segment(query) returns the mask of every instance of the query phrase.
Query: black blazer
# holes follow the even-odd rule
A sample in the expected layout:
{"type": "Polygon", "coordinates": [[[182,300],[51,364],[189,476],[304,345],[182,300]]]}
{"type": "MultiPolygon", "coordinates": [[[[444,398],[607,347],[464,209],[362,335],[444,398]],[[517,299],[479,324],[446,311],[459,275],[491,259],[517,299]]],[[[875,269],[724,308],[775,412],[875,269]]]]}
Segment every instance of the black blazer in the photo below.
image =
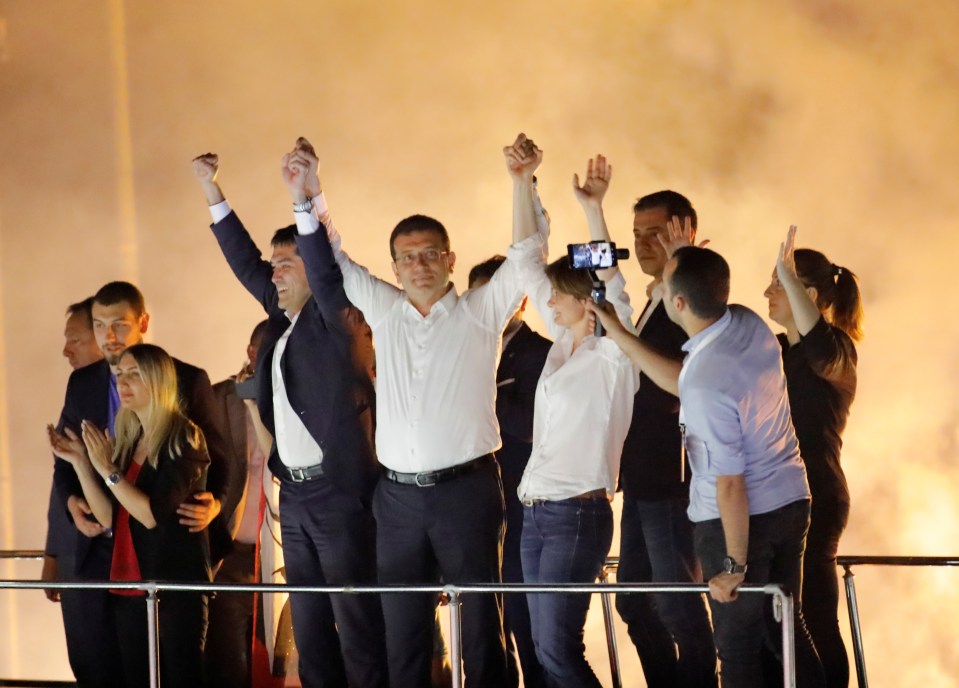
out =
{"type": "MultiPolygon", "coordinates": [[[[688,497],[690,470],[687,462],[683,471],[685,480],[680,480],[681,436],[678,423],[679,399],[658,387],[646,374],[641,374],[640,388],[635,397],[631,426],[624,442],[621,464],[620,484],[627,499],[656,500],[688,497]]],[[[683,330],[669,319],[664,304],[660,301],[640,335],[641,339],[664,355],[680,360],[684,357],[681,347],[688,338],[683,330]]]]}
{"type": "MultiPolygon", "coordinates": [[[[551,346],[552,342],[534,331],[524,322],[510,339],[502,354],[497,373],[496,412],[505,448],[508,438],[530,445],[532,441],[535,392],[551,346]]],[[[528,446],[526,452],[528,460],[529,452],[528,446]]]]}
{"type": "MultiPolygon", "coordinates": [[[[340,268],[336,263],[325,229],[321,226],[318,232],[296,238],[299,254],[304,260],[312,296],[306,303],[288,340],[280,363],[287,392],[291,405],[323,452],[324,473],[342,490],[369,500],[379,474],[374,448],[374,404],[372,335],[361,314],[346,298],[340,268]]],[[[272,393],[273,356],[277,341],[289,327],[290,321],[278,305],[277,289],[272,282],[272,268],[259,251],[235,213],[231,214],[211,227],[232,270],[241,283],[260,303],[268,315],[269,323],[259,350],[257,368],[257,404],[264,426],[274,432],[272,393]]],[[[273,469],[279,460],[275,443],[268,463],[273,469]]]]}
{"type": "MultiPolygon", "coordinates": [[[[174,359],[181,402],[184,414],[203,431],[211,461],[207,486],[221,501],[225,500],[230,484],[245,477],[236,472],[224,453],[222,434],[223,421],[215,403],[208,375],[204,370],[178,360],[174,359]]],[[[108,419],[110,371],[109,365],[105,359],[72,372],[68,382],[63,409],[58,424],[59,431],[69,428],[79,435],[81,420],[89,420],[101,428],[106,428],[108,419]]],[[[112,539],[102,536],[88,538],[73,527],[72,520],[68,515],[76,550],[76,573],[87,578],[104,579],[108,576],[112,552],[112,539]]],[[[56,459],[54,469],[54,483],[59,507],[67,512],[66,501],[72,495],[82,496],[82,489],[73,468],[67,461],[56,459]]],[[[217,518],[210,526],[211,530],[227,530],[223,520],[217,518]]]]}
{"type": "MultiPolygon", "coordinates": [[[[130,531],[142,578],[146,580],[191,581],[209,582],[212,578],[207,530],[190,534],[188,527],[180,524],[176,508],[194,493],[205,489],[210,458],[202,442],[198,450],[186,445],[180,456],[175,458],[165,452],[160,455],[156,469],[144,461],[134,485],[148,495],[156,526],[151,530],[131,516],[130,531]]],[[[119,510],[115,505],[114,514],[119,510]]]]}

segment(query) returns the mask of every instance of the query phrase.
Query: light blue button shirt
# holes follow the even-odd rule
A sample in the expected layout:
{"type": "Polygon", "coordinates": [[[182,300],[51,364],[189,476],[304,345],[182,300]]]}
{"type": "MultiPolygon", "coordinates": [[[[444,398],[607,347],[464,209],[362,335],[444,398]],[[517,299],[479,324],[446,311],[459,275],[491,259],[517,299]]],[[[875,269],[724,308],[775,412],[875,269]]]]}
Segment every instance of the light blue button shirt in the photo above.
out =
{"type": "Polygon", "coordinates": [[[744,475],[750,515],[766,513],[810,496],[806,475],[792,421],[779,343],[767,325],[757,314],[742,306],[732,305],[719,320],[687,341],[683,348],[687,353],[679,379],[680,421],[684,428],[684,440],[691,473],[689,517],[694,522],[720,518],[716,497],[717,475],[744,475]]]}

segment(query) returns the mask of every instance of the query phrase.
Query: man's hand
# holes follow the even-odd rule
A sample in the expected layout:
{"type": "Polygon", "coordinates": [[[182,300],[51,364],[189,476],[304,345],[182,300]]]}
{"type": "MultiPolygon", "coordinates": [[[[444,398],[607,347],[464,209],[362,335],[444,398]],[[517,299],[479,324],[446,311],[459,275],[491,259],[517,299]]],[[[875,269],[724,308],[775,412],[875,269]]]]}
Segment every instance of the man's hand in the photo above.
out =
{"type": "MultiPolygon", "coordinates": [[[[58,575],[58,565],[57,558],[50,555],[44,554],[40,580],[45,581],[54,582],[59,580],[58,575]]],[[[56,589],[44,589],[45,596],[50,602],[59,603],[61,599],[60,590],[56,589]]]]}
{"type": "Polygon", "coordinates": [[[311,144],[303,137],[299,137],[296,142],[294,149],[282,157],[281,165],[281,175],[294,203],[302,203],[319,194],[321,189],[318,175],[319,161],[311,144]]]}
{"type": "Polygon", "coordinates": [[[181,516],[179,523],[188,527],[191,533],[199,532],[207,528],[220,512],[221,504],[211,492],[199,492],[192,496],[193,502],[182,502],[176,512],[181,516]]]}
{"type": "MultiPolygon", "coordinates": [[[[659,234],[658,238],[664,249],[667,257],[671,257],[675,251],[682,247],[694,245],[695,231],[692,227],[691,218],[687,216],[681,219],[677,216],[673,216],[671,220],[667,222],[667,232],[665,234],[659,234]]],[[[704,248],[709,242],[709,240],[704,240],[697,245],[704,248]]]]}
{"type": "Polygon", "coordinates": [[[218,155],[214,153],[205,153],[193,159],[192,163],[194,175],[200,184],[204,191],[209,206],[215,205],[225,200],[221,190],[217,182],[218,166],[218,155]]]}
{"type": "Polygon", "coordinates": [[[525,134],[520,133],[512,145],[504,147],[503,151],[509,173],[515,182],[532,183],[533,174],[542,161],[543,153],[531,139],[527,138],[525,134]]]}
{"type": "Polygon", "coordinates": [[[738,574],[721,572],[708,581],[708,583],[711,597],[718,602],[723,603],[727,603],[733,601],[738,598],[738,587],[744,582],[745,574],[739,573],[738,574]]]}
{"type": "Polygon", "coordinates": [[[91,538],[101,535],[107,529],[99,523],[88,519],[86,515],[92,515],[92,511],[85,499],[75,495],[68,497],[67,507],[77,529],[85,536],[91,538]]]}
{"type": "MultiPolygon", "coordinates": [[[[601,308],[594,301],[588,300],[585,305],[586,309],[591,315],[593,319],[598,317],[603,327],[609,336],[614,337],[617,335],[631,335],[620,320],[613,305],[607,301],[601,308]]],[[[595,320],[590,323],[590,332],[592,330],[595,320]]]]}
{"type": "Polygon", "coordinates": [[[599,155],[594,159],[588,160],[585,182],[580,186],[578,174],[574,174],[573,181],[573,188],[576,198],[585,209],[594,209],[601,208],[603,199],[609,186],[612,172],[612,166],[608,164],[606,159],[603,155],[599,155]]]}

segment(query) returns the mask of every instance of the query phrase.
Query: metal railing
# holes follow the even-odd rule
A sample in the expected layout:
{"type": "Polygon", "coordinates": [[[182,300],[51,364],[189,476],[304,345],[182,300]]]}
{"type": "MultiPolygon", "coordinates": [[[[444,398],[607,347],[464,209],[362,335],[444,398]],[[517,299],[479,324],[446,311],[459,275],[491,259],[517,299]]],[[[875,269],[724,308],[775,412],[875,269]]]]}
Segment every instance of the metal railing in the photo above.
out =
{"type": "MultiPolygon", "coordinates": [[[[95,589],[136,590],[146,592],[149,653],[150,687],[159,687],[159,637],[157,623],[157,592],[169,591],[216,592],[263,592],[345,594],[445,593],[449,598],[450,655],[454,688],[463,687],[461,616],[461,596],[466,594],[513,593],[600,593],[603,599],[603,607],[614,686],[620,688],[621,682],[609,595],[619,593],[646,594],[651,593],[700,594],[708,592],[708,586],[703,584],[613,584],[606,582],[605,570],[601,582],[589,584],[564,584],[542,585],[520,584],[481,584],[402,586],[296,586],[284,584],[235,584],[84,581],[56,582],[29,580],[0,580],[0,589],[69,590],[95,589]]],[[[741,593],[771,595],[775,619],[780,623],[783,643],[783,673],[784,687],[795,688],[795,646],[792,597],[777,585],[745,585],[740,587],[741,593]]],[[[0,559],[42,559],[42,552],[30,551],[0,552],[0,559]]],[[[615,567],[619,562],[611,558],[610,566],[615,567]]]]}
{"type": "Polygon", "coordinates": [[[868,688],[863,642],[854,577],[850,567],[863,565],[878,566],[918,567],[959,566],[959,557],[914,557],[892,556],[839,556],[836,564],[844,569],[843,575],[852,639],[859,688],[868,688]]]}

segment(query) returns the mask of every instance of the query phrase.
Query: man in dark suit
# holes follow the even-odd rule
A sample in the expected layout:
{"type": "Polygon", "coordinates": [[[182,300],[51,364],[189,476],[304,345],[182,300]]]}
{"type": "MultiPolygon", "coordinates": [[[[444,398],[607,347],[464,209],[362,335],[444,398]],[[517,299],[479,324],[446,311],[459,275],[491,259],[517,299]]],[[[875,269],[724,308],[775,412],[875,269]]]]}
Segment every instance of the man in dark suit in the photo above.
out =
{"type": "MultiPolygon", "coordinates": [[[[693,551],[692,526],[686,514],[689,501],[689,468],[684,463],[678,417],[679,399],[658,387],[643,373],[635,399],[633,416],[622,454],[620,484],[624,493],[618,582],[702,582],[702,571],[693,551]]],[[[619,594],[615,602],[640,658],[649,687],[716,687],[716,656],[704,599],[699,595],[676,595],[619,594]]],[[[669,319],[660,294],[663,271],[668,258],[659,240],[671,218],[687,218],[694,230],[698,224],[695,211],[687,198],[673,191],[662,191],[639,198],[634,207],[634,249],[643,272],[654,279],[647,290],[650,297],[637,326],[640,338],[664,354],[682,360],[686,333],[669,319]]]]}
{"type": "MultiPolygon", "coordinates": [[[[375,583],[375,526],[369,504],[379,471],[373,448],[372,339],[361,315],[346,298],[341,274],[324,231],[298,236],[294,225],[275,232],[271,262],[266,261],[225,199],[216,180],[218,157],[208,153],[193,160],[194,170],[211,210],[213,232],[230,267],[243,286],[260,302],[270,319],[256,366],[257,403],[262,421],[275,439],[269,462],[270,470],[281,479],[280,505],[282,542],[288,583],[298,585],[371,584],[375,583]]],[[[300,658],[300,676],[305,686],[385,686],[387,682],[384,627],[378,598],[370,595],[327,595],[291,594],[294,634],[300,658]]],[[[296,151],[285,156],[281,174],[294,199],[294,211],[310,206],[304,187],[304,170],[296,165],[296,151]]]]}
{"type": "MultiPolygon", "coordinates": [[[[41,580],[52,581],[61,579],[61,571],[69,576],[74,567],[72,559],[76,534],[76,529],[69,515],[63,510],[57,497],[55,486],[51,482],[51,490],[48,508],[48,526],[41,580]]],[[[74,371],[102,359],[103,355],[97,345],[93,330],[92,317],[93,296],[67,307],[63,353],[74,371]]],[[[45,591],[47,598],[54,602],[60,602],[60,591],[51,589],[45,591]]],[[[102,529],[98,523],[90,523],[90,536],[98,535],[102,529]]]]}
{"type": "MultiPolygon", "coordinates": [[[[224,433],[227,454],[245,481],[236,481],[235,487],[223,502],[220,518],[226,519],[233,539],[232,547],[216,573],[215,582],[249,584],[254,582],[259,509],[263,474],[266,459],[257,438],[253,415],[259,420],[258,412],[249,400],[247,383],[255,383],[254,374],[259,350],[269,322],[265,319],[254,328],[247,349],[247,361],[239,375],[219,382],[213,386],[214,395],[228,421],[228,432],[224,433]]],[[[220,593],[211,599],[206,648],[208,686],[212,688],[244,688],[250,685],[254,593],[220,593]]]]}
{"type": "MultiPolygon", "coordinates": [[[[111,282],[100,289],[94,297],[92,316],[96,339],[105,359],[74,371],[68,383],[63,410],[57,428],[61,432],[68,428],[79,435],[83,419],[111,430],[120,405],[116,385],[115,368],[124,349],[142,341],[150,323],[143,296],[135,286],[126,282],[111,282]]],[[[118,639],[112,636],[108,591],[63,591],[62,602],[69,660],[80,685],[100,688],[112,686],[119,680],[116,664],[118,639]]],[[[213,522],[234,475],[224,456],[222,436],[223,418],[217,413],[208,376],[203,370],[174,359],[179,392],[185,413],[204,433],[212,462],[205,491],[194,495],[191,502],[181,505],[182,521],[196,531],[205,529],[213,522]]],[[[83,532],[84,521],[88,520],[89,508],[84,502],[78,478],[69,463],[57,458],[54,469],[54,483],[60,508],[66,510],[77,524],[72,577],[81,580],[109,580],[113,548],[112,533],[108,530],[92,538],[83,532]]]]}
{"type": "MultiPolygon", "coordinates": [[[[532,330],[522,319],[526,304],[526,298],[505,328],[503,335],[503,349],[497,372],[496,416],[500,426],[502,448],[494,454],[500,469],[503,486],[506,516],[502,573],[504,583],[523,583],[520,546],[523,522],[523,507],[518,498],[517,490],[532,451],[533,411],[536,388],[552,342],[532,330]]],[[[523,684],[527,688],[538,688],[545,685],[541,666],[535,655],[526,594],[504,594],[504,631],[507,645],[508,677],[510,687],[519,686],[519,666],[522,670],[523,684]]],[[[473,267],[469,274],[468,285],[471,290],[486,284],[506,258],[497,255],[473,267]]]]}

